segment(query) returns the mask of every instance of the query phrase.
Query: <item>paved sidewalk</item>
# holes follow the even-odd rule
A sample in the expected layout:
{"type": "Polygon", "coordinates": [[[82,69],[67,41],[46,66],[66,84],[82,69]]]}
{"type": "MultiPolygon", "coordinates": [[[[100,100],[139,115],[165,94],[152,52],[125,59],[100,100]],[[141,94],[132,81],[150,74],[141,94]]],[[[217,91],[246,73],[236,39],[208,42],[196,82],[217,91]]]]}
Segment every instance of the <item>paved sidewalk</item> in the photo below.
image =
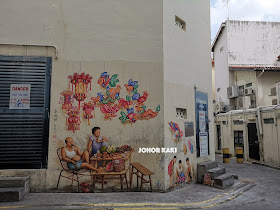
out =
{"type": "Polygon", "coordinates": [[[198,209],[204,208],[217,209],[280,209],[279,199],[280,195],[280,170],[278,170],[264,166],[252,164],[225,164],[221,163],[221,158],[218,154],[217,159],[220,165],[226,167],[228,171],[238,175],[240,181],[236,181],[234,186],[225,190],[222,190],[211,187],[198,184],[191,184],[171,192],[163,193],[137,192],[109,193],[92,193],[88,194],[82,193],[29,193],[22,201],[14,203],[0,203],[0,209],[77,209],[85,208],[88,209],[119,209],[123,208],[130,209],[198,209]]]}

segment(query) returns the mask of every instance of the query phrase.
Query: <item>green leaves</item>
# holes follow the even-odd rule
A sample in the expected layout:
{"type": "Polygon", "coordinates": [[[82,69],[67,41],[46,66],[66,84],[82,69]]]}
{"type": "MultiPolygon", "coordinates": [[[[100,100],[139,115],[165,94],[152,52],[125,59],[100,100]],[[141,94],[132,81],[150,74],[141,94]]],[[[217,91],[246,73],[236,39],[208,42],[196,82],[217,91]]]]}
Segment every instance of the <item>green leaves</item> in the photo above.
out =
{"type": "Polygon", "coordinates": [[[109,86],[112,87],[116,87],[116,85],[119,81],[117,78],[118,74],[114,74],[116,75],[112,75],[111,80],[110,78],[109,86]]]}
{"type": "Polygon", "coordinates": [[[157,112],[161,111],[160,110],[160,105],[158,105],[156,109],[157,112]]]}
{"type": "Polygon", "coordinates": [[[138,92],[137,87],[138,89],[139,85],[135,85],[133,91],[131,91],[133,95],[134,94],[138,92]]]}
{"type": "Polygon", "coordinates": [[[123,124],[128,118],[127,116],[122,110],[121,112],[121,117],[119,118],[123,124]]]}
{"type": "Polygon", "coordinates": [[[131,101],[132,97],[130,96],[126,96],[126,100],[129,101],[131,101]]]}

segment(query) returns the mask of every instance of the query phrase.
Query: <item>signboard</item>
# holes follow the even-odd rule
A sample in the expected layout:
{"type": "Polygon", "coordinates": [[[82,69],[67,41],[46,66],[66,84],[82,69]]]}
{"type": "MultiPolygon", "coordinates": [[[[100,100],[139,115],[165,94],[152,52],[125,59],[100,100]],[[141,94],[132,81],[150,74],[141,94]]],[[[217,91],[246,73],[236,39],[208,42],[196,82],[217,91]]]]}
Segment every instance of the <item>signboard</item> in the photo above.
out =
{"type": "Polygon", "coordinates": [[[199,111],[199,128],[201,132],[205,132],[206,130],[206,121],[205,118],[206,120],[205,115],[205,111],[199,111]]]}
{"type": "Polygon", "coordinates": [[[200,157],[207,156],[208,156],[208,133],[206,132],[201,132],[199,133],[200,149],[200,157]]]}
{"type": "Polygon", "coordinates": [[[194,123],[192,122],[184,122],[185,130],[185,137],[195,136],[194,135],[194,123]]]}
{"type": "Polygon", "coordinates": [[[10,96],[9,109],[30,109],[30,93],[31,85],[29,84],[11,84],[10,89],[10,96]]]}
{"type": "Polygon", "coordinates": [[[208,131],[209,133],[208,113],[208,97],[207,93],[199,92],[200,91],[195,91],[195,105],[196,125],[196,137],[197,157],[209,156],[209,136],[208,131]]]}

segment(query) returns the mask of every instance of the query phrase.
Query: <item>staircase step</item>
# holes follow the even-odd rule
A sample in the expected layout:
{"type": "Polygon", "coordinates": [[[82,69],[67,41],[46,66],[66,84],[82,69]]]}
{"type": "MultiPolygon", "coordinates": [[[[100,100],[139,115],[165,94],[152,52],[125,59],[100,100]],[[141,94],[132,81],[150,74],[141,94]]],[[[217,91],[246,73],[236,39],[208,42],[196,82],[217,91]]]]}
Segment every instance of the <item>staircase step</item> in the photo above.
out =
{"type": "Polygon", "coordinates": [[[224,174],[215,178],[214,181],[214,187],[221,189],[225,189],[226,188],[234,185],[234,175],[232,174],[226,174],[228,173],[224,174]]]}
{"type": "Polygon", "coordinates": [[[207,170],[207,173],[209,173],[211,177],[212,180],[217,177],[222,175],[226,173],[226,169],[224,168],[215,168],[207,170]]]}
{"type": "Polygon", "coordinates": [[[211,169],[216,168],[218,167],[218,163],[214,161],[209,161],[205,162],[199,163],[197,165],[197,182],[199,183],[203,183],[204,175],[206,172],[206,171],[211,169]]]}
{"type": "Polygon", "coordinates": [[[18,201],[22,199],[30,190],[29,177],[0,177],[0,202],[9,202],[18,201]]]}
{"type": "Polygon", "coordinates": [[[28,189],[29,187],[29,177],[0,177],[0,188],[4,188],[17,187],[26,187],[28,184],[28,189]]]}
{"type": "Polygon", "coordinates": [[[25,188],[23,187],[13,187],[9,188],[0,188],[0,202],[15,202],[19,201],[24,197],[26,193],[25,192],[25,188]]]}

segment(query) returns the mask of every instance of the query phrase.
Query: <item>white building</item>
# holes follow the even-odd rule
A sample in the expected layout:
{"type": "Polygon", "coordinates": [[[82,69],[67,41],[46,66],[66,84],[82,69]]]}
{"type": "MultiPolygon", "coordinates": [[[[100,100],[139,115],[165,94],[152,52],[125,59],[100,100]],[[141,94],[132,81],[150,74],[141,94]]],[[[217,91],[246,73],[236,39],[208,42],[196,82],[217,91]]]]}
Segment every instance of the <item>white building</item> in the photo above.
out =
{"type": "MultiPolygon", "coordinates": [[[[175,154],[170,153],[144,154],[137,153],[140,147],[177,147],[177,160],[175,168],[181,159],[185,168],[188,157],[194,171],[194,181],[196,177],[196,163],[215,159],[211,81],[210,2],[203,0],[190,1],[182,0],[118,0],[102,1],[98,0],[84,1],[70,0],[66,1],[52,0],[1,0],[0,15],[0,65],[7,67],[0,69],[0,162],[1,176],[9,176],[26,175],[30,176],[31,191],[49,190],[56,187],[59,174],[61,168],[57,154],[57,149],[64,146],[66,137],[71,136],[81,149],[85,150],[93,126],[102,127],[102,134],[109,137],[109,143],[118,146],[129,144],[135,149],[131,160],[140,163],[154,172],[152,183],[155,189],[164,191],[168,189],[170,180],[167,167],[175,154]],[[106,72],[111,76],[116,74],[121,88],[119,95],[123,100],[132,96],[124,86],[131,79],[139,83],[138,92],[142,97],[147,92],[145,100],[147,115],[136,121],[129,121],[127,109],[122,108],[113,116],[105,118],[100,106],[95,108],[95,119],[84,119],[83,110],[80,110],[80,127],[73,132],[68,126],[67,115],[60,102],[61,93],[70,87],[68,77],[76,73],[80,74],[84,72],[92,77],[92,88],[85,90],[83,85],[73,90],[84,91],[88,98],[81,100],[81,105],[101,92],[108,94],[97,82],[102,73],[106,72]],[[10,84],[24,83],[31,84],[31,104],[29,110],[9,110],[10,84]],[[173,136],[177,133],[170,130],[169,122],[176,122],[183,134],[179,140],[173,136]],[[203,131],[203,142],[198,138],[203,131]]],[[[68,180],[61,180],[61,187],[69,185],[68,180]]],[[[74,100],[73,105],[78,107],[78,101],[74,100]]],[[[139,113],[134,106],[134,112],[139,113]]]]}
{"type": "Polygon", "coordinates": [[[218,113],[224,110],[243,109],[253,108],[259,106],[263,106],[279,104],[276,100],[277,96],[275,91],[276,83],[280,81],[280,61],[278,56],[280,55],[280,23],[268,22],[238,21],[229,20],[221,24],[220,28],[212,45],[212,51],[214,55],[215,65],[215,88],[216,94],[215,98],[216,104],[215,108],[218,113]]]}

